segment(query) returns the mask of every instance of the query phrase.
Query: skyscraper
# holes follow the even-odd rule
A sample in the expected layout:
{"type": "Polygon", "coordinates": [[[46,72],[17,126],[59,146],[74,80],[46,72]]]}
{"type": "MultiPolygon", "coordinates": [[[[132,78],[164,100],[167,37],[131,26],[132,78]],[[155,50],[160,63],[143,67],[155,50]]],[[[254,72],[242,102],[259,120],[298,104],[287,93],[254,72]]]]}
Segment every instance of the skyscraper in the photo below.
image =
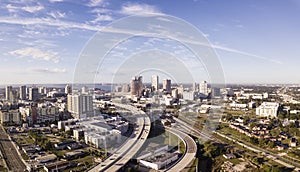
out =
{"type": "Polygon", "coordinates": [[[17,94],[16,90],[13,90],[12,86],[7,86],[6,88],[5,97],[6,95],[6,100],[10,102],[11,103],[16,103],[17,98],[17,94]]]}
{"type": "Polygon", "coordinates": [[[153,75],[152,78],[151,87],[153,91],[157,91],[159,88],[159,76],[155,75],[153,75]]]}
{"type": "Polygon", "coordinates": [[[31,88],[33,87],[29,88],[29,100],[34,101],[36,101],[39,97],[39,95],[38,88],[31,88]]]}
{"type": "Polygon", "coordinates": [[[167,79],[164,79],[163,82],[163,89],[168,92],[170,93],[171,91],[171,80],[167,79]]]}
{"type": "Polygon", "coordinates": [[[199,88],[199,85],[197,83],[193,83],[193,86],[192,91],[198,92],[199,88]]]}
{"type": "Polygon", "coordinates": [[[208,96],[208,85],[206,81],[202,81],[199,86],[199,91],[202,97],[203,96],[205,96],[203,97],[208,96]]]}
{"type": "Polygon", "coordinates": [[[72,88],[68,83],[65,87],[65,94],[71,94],[72,92],[72,88]]]}
{"type": "Polygon", "coordinates": [[[142,76],[136,76],[132,78],[131,83],[131,96],[135,96],[140,97],[142,94],[143,87],[142,80],[142,76]]]}
{"type": "Polygon", "coordinates": [[[25,100],[26,98],[26,86],[24,85],[22,86],[20,86],[20,92],[19,97],[21,100],[25,100]]]}
{"type": "Polygon", "coordinates": [[[6,93],[5,91],[6,100],[8,100],[8,102],[11,96],[12,90],[12,86],[6,86],[6,93]]]}
{"type": "Polygon", "coordinates": [[[74,95],[69,94],[67,97],[67,101],[68,111],[72,114],[74,118],[79,119],[89,117],[93,115],[93,100],[91,95],[83,94],[72,94],[74,95]]]}

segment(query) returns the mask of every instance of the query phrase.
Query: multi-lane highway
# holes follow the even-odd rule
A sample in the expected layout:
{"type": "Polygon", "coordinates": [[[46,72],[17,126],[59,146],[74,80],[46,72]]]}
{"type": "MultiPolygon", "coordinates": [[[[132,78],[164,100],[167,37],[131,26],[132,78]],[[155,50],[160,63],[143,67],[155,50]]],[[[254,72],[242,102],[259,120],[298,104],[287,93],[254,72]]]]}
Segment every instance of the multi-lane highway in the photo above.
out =
{"type": "Polygon", "coordinates": [[[150,129],[151,125],[150,118],[142,111],[134,107],[129,105],[119,104],[115,103],[116,106],[126,109],[131,111],[135,117],[137,121],[136,123],[138,127],[131,135],[123,145],[109,157],[104,161],[99,164],[92,169],[91,168],[90,172],[107,171],[117,171],[123,167],[137,152],[142,146],[146,140],[148,136],[150,129]]]}
{"type": "Polygon", "coordinates": [[[194,140],[188,135],[183,132],[180,131],[172,128],[167,128],[167,130],[175,135],[181,139],[182,139],[185,146],[186,147],[185,152],[182,158],[181,158],[175,163],[166,170],[166,171],[173,172],[181,171],[191,163],[196,155],[197,150],[197,146],[194,140]]]}
{"type": "Polygon", "coordinates": [[[10,171],[17,171],[15,172],[23,171],[27,168],[26,167],[18,153],[12,142],[9,138],[7,134],[5,132],[3,127],[1,125],[0,130],[0,149],[2,153],[4,159],[7,165],[7,167],[9,170],[10,171]]]}

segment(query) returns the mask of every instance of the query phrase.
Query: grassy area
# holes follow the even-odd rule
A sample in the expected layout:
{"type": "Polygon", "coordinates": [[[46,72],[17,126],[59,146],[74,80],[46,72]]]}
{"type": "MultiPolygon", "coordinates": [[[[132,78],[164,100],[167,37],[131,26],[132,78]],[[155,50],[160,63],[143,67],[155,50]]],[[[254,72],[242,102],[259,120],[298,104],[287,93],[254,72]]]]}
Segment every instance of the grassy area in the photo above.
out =
{"type": "Polygon", "coordinates": [[[21,155],[24,160],[29,160],[29,156],[22,151],[21,150],[21,155]]]}
{"type": "Polygon", "coordinates": [[[16,141],[18,144],[19,145],[25,145],[34,144],[35,142],[32,138],[28,137],[14,137],[16,141]]]}
{"type": "Polygon", "coordinates": [[[80,165],[72,168],[67,168],[69,169],[64,170],[64,172],[70,172],[68,171],[78,172],[85,171],[91,167],[92,165],[93,167],[94,160],[93,162],[94,157],[92,156],[87,156],[83,158],[81,158],[73,161],[71,162],[76,164],[80,163],[80,165]]]}
{"type": "Polygon", "coordinates": [[[178,142],[178,137],[175,135],[167,131],[165,133],[164,145],[165,144],[172,146],[177,146],[178,142]]]}
{"type": "Polygon", "coordinates": [[[208,115],[207,114],[203,114],[199,115],[198,113],[183,113],[179,115],[179,119],[183,120],[184,121],[192,126],[197,129],[201,130],[203,129],[203,125],[204,125],[208,117],[208,115]],[[194,115],[191,115],[192,114],[194,115]]]}
{"type": "Polygon", "coordinates": [[[195,172],[196,171],[199,159],[197,158],[195,158],[194,161],[193,161],[182,171],[191,172],[195,172]]]}
{"type": "Polygon", "coordinates": [[[235,116],[239,116],[245,114],[245,112],[243,111],[237,110],[239,111],[231,110],[224,110],[224,113],[229,114],[231,114],[235,116]]]}

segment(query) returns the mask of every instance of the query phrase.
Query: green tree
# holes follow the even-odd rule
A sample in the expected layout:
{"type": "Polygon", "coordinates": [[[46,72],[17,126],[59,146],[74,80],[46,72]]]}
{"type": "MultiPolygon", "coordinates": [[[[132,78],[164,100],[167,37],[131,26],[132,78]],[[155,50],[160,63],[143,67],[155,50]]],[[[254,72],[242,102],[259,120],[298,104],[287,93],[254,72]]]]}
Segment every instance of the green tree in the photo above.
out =
{"type": "Polygon", "coordinates": [[[243,122],[244,125],[247,125],[250,120],[251,119],[247,116],[245,116],[243,122]]]}

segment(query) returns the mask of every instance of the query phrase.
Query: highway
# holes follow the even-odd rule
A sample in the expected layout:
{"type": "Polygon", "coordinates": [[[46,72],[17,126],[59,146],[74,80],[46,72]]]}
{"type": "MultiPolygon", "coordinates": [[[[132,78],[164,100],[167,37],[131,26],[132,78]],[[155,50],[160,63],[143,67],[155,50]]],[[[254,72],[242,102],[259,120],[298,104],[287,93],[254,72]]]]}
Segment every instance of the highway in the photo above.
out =
{"type": "MultiPolygon", "coordinates": [[[[281,157],[271,152],[253,145],[248,144],[250,143],[244,143],[246,142],[237,138],[233,138],[229,136],[225,135],[215,131],[214,133],[226,139],[234,142],[253,152],[260,153],[266,157],[288,168],[293,168],[297,167],[297,170],[300,166],[300,164],[296,162],[283,157],[281,157]]],[[[190,126],[185,122],[179,119],[175,119],[178,124],[180,124],[177,128],[182,130],[187,133],[189,133],[205,140],[207,140],[216,141],[214,136],[201,132],[197,129],[194,128],[190,126]]]]}
{"type": "Polygon", "coordinates": [[[218,132],[214,132],[218,135],[222,137],[232,141],[242,146],[247,149],[257,153],[260,153],[266,157],[273,160],[274,161],[288,168],[293,168],[298,167],[299,169],[300,165],[300,164],[294,161],[292,161],[288,159],[278,156],[278,155],[266,150],[253,145],[248,144],[241,140],[236,138],[233,138],[229,136],[222,134],[218,132]]]}
{"type": "Polygon", "coordinates": [[[13,171],[18,172],[23,171],[27,168],[26,167],[18,153],[11,140],[10,140],[3,127],[1,125],[0,130],[0,149],[2,153],[4,159],[7,165],[7,169],[8,167],[9,171],[13,171]]]}
{"type": "Polygon", "coordinates": [[[135,116],[137,121],[138,129],[136,129],[122,146],[109,157],[105,160],[90,170],[90,172],[107,171],[117,171],[121,169],[137,152],[142,146],[146,140],[148,136],[150,129],[151,125],[150,118],[142,111],[132,106],[128,105],[113,103],[117,106],[131,111],[135,116]]]}
{"type": "Polygon", "coordinates": [[[181,139],[184,143],[186,148],[183,157],[181,158],[175,163],[167,169],[166,170],[166,171],[171,172],[176,172],[181,171],[191,163],[196,155],[197,150],[197,146],[194,140],[188,135],[178,130],[171,128],[168,127],[167,130],[181,139]]]}

